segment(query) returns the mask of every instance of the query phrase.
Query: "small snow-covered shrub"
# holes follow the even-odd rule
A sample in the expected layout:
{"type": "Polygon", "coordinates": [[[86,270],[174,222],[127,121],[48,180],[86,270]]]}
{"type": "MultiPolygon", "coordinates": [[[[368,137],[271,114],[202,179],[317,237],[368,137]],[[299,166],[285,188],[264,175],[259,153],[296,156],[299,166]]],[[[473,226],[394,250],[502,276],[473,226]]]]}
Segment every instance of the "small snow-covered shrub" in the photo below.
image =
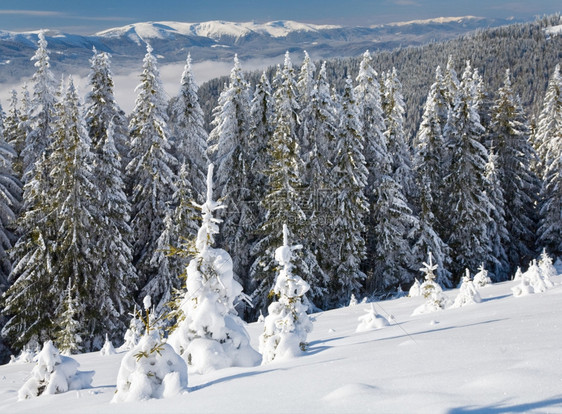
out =
{"type": "Polygon", "coordinates": [[[477,287],[484,287],[489,285],[492,283],[491,279],[488,275],[488,271],[484,268],[484,264],[482,263],[474,277],[473,282],[477,287]]]}
{"type": "Polygon", "coordinates": [[[435,281],[436,277],[434,271],[438,268],[438,264],[433,264],[431,251],[429,254],[429,264],[424,262],[424,267],[419,270],[425,273],[425,281],[421,284],[420,289],[421,296],[422,296],[426,299],[425,303],[419,306],[413,311],[412,315],[416,315],[438,311],[444,309],[450,305],[450,301],[443,293],[441,286],[435,281]]]}
{"type": "Polygon", "coordinates": [[[520,267],[517,267],[515,275],[514,275],[512,280],[521,280],[523,277],[523,273],[520,267]]]}
{"type": "Polygon", "coordinates": [[[36,353],[29,348],[25,347],[17,357],[16,358],[13,354],[10,358],[10,364],[16,364],[33,363],[36,356],[36,353]]]}
{"type": "Polygon", "coordinates": [[[468,269],[466,269],[466,273],[463,278],[459,293],[455,299],[452,308],[457,308],[472,304],[481,302],[481,298],[470,276],[470,273],[468,269]]]}
{"type": "Polygon", "coordinates": [[[530,284],[529,280],[525,278],[520,278],[520,284],[511,288],[512,292],[515,297],[525,296],[534,293],[534,289],[533,288],[530,284]]]}
{"type": "Polygon", "coordinates": [[[162,342],[157,331],[153,331],[146,334],[142,337],[137,345],[126,353],[121,363],[117,379],[117,390],[111,402],[124,402],[137,401],[155,398],[164,398],[176,395],[186,390],[188,382],[187,366],[184,360],[174,350],[170,345],[162,342]]]}
{"type": "Polygon", "coordinates": [[[541,270],[536,261],[537,260],[532,260],[528,270],[523,274],[522,278],[528,280],[534,291],[534,293],[541,293],[547,291],[547,285],[544,280],[542,275],[541,270]]]}
{"type": "Polygon", "coordinates": [[[120,351],[127,351],[134,348],[139,342],[143,331],[143,323],[138,317],[139,312],[137,311],[136,305],[133,312],[131,315],[132,317],[129,323],[129,327],[125,333],[124,338],[124,343],[117,349],[120,351]]]}
{"type": "Polygon", "coordinates": [[[70,390],[77,390],[90,387],[94,373],[93,371],[83,372],[78,371],[79,364],[72,358],[60,355],[59,350],[53,345],[52,341],[47,341],[44,345],[42,350],[37,356],[37,362],[31,373],[31,377],[25,383],[18,391],[18,399],[23,400],[45,394],[56,394],[63,393],[70,390]]]}
{"type": "Polygon", "coordinates": [[[306,312],[308,308],[301,300],[310,287],[300,276],[293,274],[292,256],[294,251],[303,247],[299,245],[295,246],[289,246],[287,225],[283,224],[283,245],[275,250],[275,258],[281,268],[277,276],[273,292],[279,298],[268,306],[268,315],[265,320],[264,331],[259,339],[259,349],[263,356],[262,365],[277,360],[292,358],[301,354],[306,347],[306,334],[312,330],[312,323],[306,312]]]}
{"type": "Polygon", "coordinates": [[[553,277],[557,275],[557,271],[553,264],[552,259],[547,253],[544,248],[538,264],[541,274],[541,275],[547,288],[550,288],[554,286],[554,284],[551,279],[553,277]]]}
{"type": "Polygon", "coordinates": [[[352,292],[351,296],[350,301],[348,306],[356,306],[358,303],[358,301],[354,294],[352,292]]]}
{"type": "Polygon", "coordinates": [[[366,314],[359,317],[358,319],[360,323],[359,324],[356,329],[356,332],[362,332],[377,329],[381,329],[391,324],[389,322],[384,316],[377,314],[373,303],[371,303],[370,309],[366,309],[366,314]]]}
{"type": "Polygon", "coordinates": [[[116,354],[116,351],[112,343],[108,338],[108,336],[106,333],[105,342],[101,350],[100,349],[100,354],[103,356],[111,355],[116,354]]]}
{"type": "Polygon", "coordinates": [[[187,365],[181,356],[175,352],[172,346],[164,342],[160,337],[159,329],[153,329],[156,324],[150,313],[151,300],[148,294],[143,301],[145,308],[145,318],[139,313],[139,318],[145,326],[145,332],[136,346],[126,353],[121,363],[117,379],[117,390],[111,402],[124,402],[137,401],[155,398],[164,398],[176,395],[187,389],[188,378],[187,365]]]}
{"type": "Polygon", "coordinates": [[[421,285],[418,279],[416,278],[414,282],[414,283],[409,290],[408,296],[411,297],[417,297],[421,296],[421,285]]]}

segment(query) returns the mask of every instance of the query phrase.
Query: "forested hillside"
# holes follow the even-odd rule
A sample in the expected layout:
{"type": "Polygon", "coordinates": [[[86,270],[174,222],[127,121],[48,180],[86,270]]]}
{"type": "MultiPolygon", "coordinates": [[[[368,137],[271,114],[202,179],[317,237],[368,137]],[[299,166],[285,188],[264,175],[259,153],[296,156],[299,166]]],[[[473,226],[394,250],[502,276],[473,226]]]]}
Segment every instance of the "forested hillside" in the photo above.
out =
{"type": "MultiPolygon", "coordinates": [[[[94,50],[89,77],[89,94],[79,98],[71,76],[58,83],[50,67],[48,43],[42,33],[33,60],[36,69],[28,87],[13,93],[0,127],[0,276],[3,354],[52,340],[66,353],[100,349],[106,336],[117,343],[139,323],[135,311],[146,296],[154,322],[169,332],[186,317],[184,310],[202,311],[185,273],[201,275],[201,288],[212,282],[224,288],[221,273],[237,279],[245,294],[216,294],[225,311],[254,321],[277,297],[273,289],[279,269],[275,250],[292,242],[291,272],[309,288],[302,302],[310,310],[335,308],[348,303],[352,296],[380,297],[399,293],[411,286],[428,256],[437,263],[436,281],[446,287],[456,286],[467,270],[487,269],[495,281],[506,280],[544,249],[554,256],[562,256],[562,104],[560,68],[562,38],[554,34],[561,17],[555,16],[530,24],[493,29],[445,43],[373,54],[366,51],[355,59],[314,63],[307,54],[297,67],[288,51],[280,65],[261,74],[246,74],[236,56],[230,76],[197,87],[188,54],[178,95],[168,101],[161,84],[157,57],[147,43],[134,111],[125,115],[115,100],[110,55],[94,50]],[[212,231],[204,234],[197,220],[203,215],[212,231]],[[211,203],[211,184],[220,204],[211,203]]],[[[211,332],[200,319],[197,332],[211,332]]]]}

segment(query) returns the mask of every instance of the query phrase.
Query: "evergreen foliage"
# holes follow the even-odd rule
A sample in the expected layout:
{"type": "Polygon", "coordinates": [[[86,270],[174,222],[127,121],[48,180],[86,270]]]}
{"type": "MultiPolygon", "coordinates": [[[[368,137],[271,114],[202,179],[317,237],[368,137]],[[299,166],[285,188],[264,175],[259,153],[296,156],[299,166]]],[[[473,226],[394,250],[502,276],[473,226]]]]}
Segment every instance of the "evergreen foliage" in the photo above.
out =
{"type": "Polygon", "coordinates": [[[536,215],[535,208],[539,186],[537,178],[531,170],[531,166],[534,162],[536,155],[530,143],[530,128],[520,103],[519,97],[514,93],[511,84],[511,76],[508,68],[505,74],[504,85],[499,89],[497,98],[492,109],[491,136],[497,159],[498,178],[503,191],[505,203],[505,218],[506,226],[510,239],[505,248],[512,271],[522,263],[528,261],[533,254],[534,242],[536,227],[535,221],[536,215]]]}
{"type": "Polygon", "coordinates": [[[133,237],[133,260],[140,279],[141,296],[151,295],[158,304],[162,294],[149,288],[155,285],[146,285],[154,278],[164,278],[168,276],[160,273],[152,259],[158,247],[158,240],[165,228],[164,220],[170,208],[169,203],[176,189],[177,176],[174,172],[177,162],[170,152],[168,120],[164,95],[159,76],[156,59],[152,53],[152,47],[147,44],[147,51],[143,63],[143,70],[140,77],[142,82],[137,86],[138,93],[135,107],[130,117],[129,132],[131,139],[131,160],[127,166],[126,171],[131,187],[130,201],[131,205],[131,225],[133,237]]]}
{"type": "Polygon", "coordinates": [[[539,245],[546,247],[553,255],[562,256],[562,134],[562,78],[560,74],[560,65],[557,65],[550,78],[536,132],[535,142],[539,145],[538,150],[543,169],[542,171],[543,183],[540,195],[540,226],[538,230],[539,240],[539,245]]]}

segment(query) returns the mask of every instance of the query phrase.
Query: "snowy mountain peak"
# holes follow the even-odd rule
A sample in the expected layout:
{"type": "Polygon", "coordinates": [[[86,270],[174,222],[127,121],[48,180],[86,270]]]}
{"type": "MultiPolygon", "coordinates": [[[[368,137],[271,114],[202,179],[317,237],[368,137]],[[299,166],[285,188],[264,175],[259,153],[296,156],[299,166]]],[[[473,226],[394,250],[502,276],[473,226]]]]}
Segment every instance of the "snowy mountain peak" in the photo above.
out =
{"type": "Polygon", "coordinates": [[[293,32],[315,32],[320,30],[335,29],[340,28],[340,26],[327,25],[317,25],[301,23],[293,21],[274,21],[261,24],[252,22],[230,22],[217,20],[198,23],[165,22],[149,22],[137,23],[121,27],[110,29],[97,33],[96,36],[105,37],[119,37],[125,35],[131,38],[143,39],[164,39],[177,35],[206,37],[213,39],[219,39],[223,37],[229,37],[238,38],[243,37],[252,33],[256,33],[273,37],[284,37],[293,32]]]}

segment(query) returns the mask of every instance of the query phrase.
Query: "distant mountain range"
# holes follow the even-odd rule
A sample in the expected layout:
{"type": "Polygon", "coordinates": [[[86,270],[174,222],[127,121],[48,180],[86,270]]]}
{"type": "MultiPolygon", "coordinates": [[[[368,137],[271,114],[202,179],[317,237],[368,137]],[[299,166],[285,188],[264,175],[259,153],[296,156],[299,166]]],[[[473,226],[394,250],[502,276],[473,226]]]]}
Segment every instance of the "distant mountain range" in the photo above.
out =
{"type": "MultiPolygon", "coordinates": [[[[53,31],[45,31],[54,70],[59,72],[83,74],[89,70],[88,60],[92,54],[92,48],[111,53],[114,72],[118,73],[140,67],[140,62],[146,51],[146,42],[150,43],[162,63],[183,62],[189,50],[194,62],[209,60],[231,60],[235,52],[242,59],[276,57],[287,51],[298,52],[306,50],[314,57],[324,58],[355,56],[367,50],[387,50],[402,46],[418,45],[433,41],[441,41],[482,28],[492,27],[514,23],[513,20],[494,19],[466,16],[396,23],[366,27],[350,27],[327,25],[315,25],[289,21],[277,21],[260,24],[251,22],[241,23],[214,21],[200,23],[156,22],[139,23],[107,30],[88,36],[75,35],[53,31]]],[[[0,31],[0,83],[10,82],[32,74],[34,69],[30,60],[36,49],[38,32],[28,32],[20,33],[0,31]]]]}

